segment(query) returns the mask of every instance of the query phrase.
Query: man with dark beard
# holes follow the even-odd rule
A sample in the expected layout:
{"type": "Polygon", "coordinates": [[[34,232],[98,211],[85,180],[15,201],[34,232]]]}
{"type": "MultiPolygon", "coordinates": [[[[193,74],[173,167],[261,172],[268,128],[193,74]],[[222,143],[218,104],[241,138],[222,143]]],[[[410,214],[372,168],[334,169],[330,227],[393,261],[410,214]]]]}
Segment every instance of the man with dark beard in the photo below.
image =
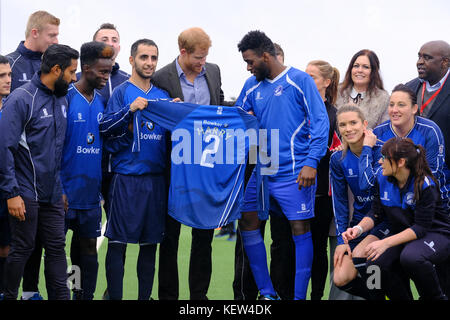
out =
{"type": "Polygon", "coordinates": [[[167,158],[166,141],[166,130],[155,123],[144,120],[141,114],[147,106],[149,99],[169,99],[167,92],[152,85],[150,80],[156,68],[159,54],[157,45],[151,39],[140,39],[132,45],[129,61],[132,67],[131,78],[117,87],[108,102],[104,118],[100,125],[100,131],[107,137],[104,142],[105,149],[112,154],[111,161],[111,168],[113,175],[109,194],[110,206],[105,235],[108,239],[108,246],[105,264],[109,299],[114,300],[121,300],[123,291],[124,259],[127,243],[139,243],[140,247],[137,264],[138,288],[138,300],[149,300],[152,291],[157,243],[161,242],[164,231],[164,223],[167,201],[167,192],[165,179],[167,158]]]}
{"type": "Polygon", "coordinates": [[[76,80],[77,60],[79,56],[77,51],[65,45],[54,44],[45,51],[42,58],[41,71],[35,74],[30,82],[22,86],[9,95],[4,104],[0,126],[0,152],[5,158],[0,164],[0,190],[6,196],[11,228],[11,249],[5,265],[5,299],[16,299],[25,265],[34,248],[36,238],[39,237],[45,249],[45,273],[49,299],[69,299],[69,291],[66,284],[67,276],[67,266],[65,250],[64,213],[60,175],[61,158],[67,122],[66,117],[67,102],[65,98],[70,83],[76,80]]]}

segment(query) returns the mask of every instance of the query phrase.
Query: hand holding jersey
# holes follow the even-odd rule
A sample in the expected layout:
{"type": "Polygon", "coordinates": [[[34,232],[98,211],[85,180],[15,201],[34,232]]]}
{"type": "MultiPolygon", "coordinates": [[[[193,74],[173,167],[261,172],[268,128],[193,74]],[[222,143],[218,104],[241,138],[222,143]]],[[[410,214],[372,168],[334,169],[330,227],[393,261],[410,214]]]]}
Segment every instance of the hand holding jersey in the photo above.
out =
{"type": "Polygon", "coordinates": [[[130,107],[130,111],[134,113],[135,112],[138,110],[142,110],[146,108],[148,104],[148,100],[146,98],[138,96],[131,104],[130,107]]]}

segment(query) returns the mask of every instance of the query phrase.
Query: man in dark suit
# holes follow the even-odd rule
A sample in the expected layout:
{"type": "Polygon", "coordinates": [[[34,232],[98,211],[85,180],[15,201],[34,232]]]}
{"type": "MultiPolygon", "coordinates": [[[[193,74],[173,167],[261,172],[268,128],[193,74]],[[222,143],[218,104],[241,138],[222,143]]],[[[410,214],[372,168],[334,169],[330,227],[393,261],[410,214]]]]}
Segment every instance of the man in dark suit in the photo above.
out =
{"type": "Polygon", "coordinates": [[[450,60],[450,45],[444,41],[431,41],[423,45],[418,54],[417,68],[419,77],[405,84],[417,93],[417,101],[421,116],[431,119],[439,126],[444,136],[445,144],[445,161],[449,166],[450,162],[450,81],[447,80],[449,74],[450,60]]]}
{"type": "MultiPolygon", "coordinates": [[[[424,44],[420,49],[417,62],[418,78],[412,80],[406,84],[409,87],[417,94],[417,102],[419,109],[420,115],[434,121],[439,127],[444,135],[445,147],[445,159],[446,167],[444,167],[447,182],[450,181],[450,171],[449,167],[450,163],[450,82],[449,78],[450,56],[450,45],[444,41],[432,41],[424,44]]],[[[436,266],[437,272],[443,289],[447,297],[450,293],[450,272],[448,267],[450,263],[450,258],[445,263],[436,266]]]]}
{"type": "MultiPolygon", "coordinates": [[[[152,78],[152,82],[158,87],[167,91],[172,98],[178,98],[185,102],[206,105],[233,105],[224,101],[224,96],[221,86],[220,68],[215,64],[205,62],[212,42],[209,37],[201,28],[191,28],[182,32],[178,38],[179,50],[180,54],[174,61],[156,72],[152,78]]],[[[212,272],[211,251],[211,246],[214,230],[205,230],[192,228],[192,240],[189,273],[190,300],[206,300],[212,272]]],[[[178,243],[180,231],[180,223],[167,215],[165,237],[160,246],[159,261],[159,300],[178,300],[179,292],[178,269],[177,263],[178,243]]]]}

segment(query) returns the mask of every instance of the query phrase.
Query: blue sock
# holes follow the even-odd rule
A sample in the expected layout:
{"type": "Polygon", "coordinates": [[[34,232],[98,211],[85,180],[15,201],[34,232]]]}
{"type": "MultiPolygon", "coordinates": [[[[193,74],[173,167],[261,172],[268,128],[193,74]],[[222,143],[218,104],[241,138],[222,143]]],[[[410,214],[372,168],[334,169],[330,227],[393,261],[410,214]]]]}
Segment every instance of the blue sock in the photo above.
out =
{"type": "Polygon", "coordinates": [[[110,243],[109,241],[107,252],[105,264],[107,283],[108,291],[110,300],[121,300],[123,295],[123,285],[124,267],[124,263],[123,259],[126,248],[126,244],[118,243],[110,243]]]}
{"type": "Polygon", "coordinates": [[[313,244],[312,239],[311,232],[307,232],[307,233],[295,236],[293,238],[295,244],[296,262],[295,287],[295,295],[294,300],[306,300],[306,295],[309,281],[311,276],[311,272],[313,256],[313,244]]]}
{"type": "Polygon", "coordinates": [[[97,278],[98,270],[98,263],[97,254],[94,255],[82,254],[80,256],[81,280],[83,292],[83,300],[93,300],[96,287],[97,278]]]}
{"type": "Polygon", "coordinates": [[[154,279],[156,250],[156,244],[148,244],[142,245],[140,247],[137,264],[138,288],[138,300],[149,300],[151,296],[153,283],[154,279]]]}
{"type": "Polygon", "coordinates": [[[277,295],[273,287],[269,273],[267,263],[267,257],[264,242],[259,229],[251,231],[241,231],[242,240],[245,251],[247,255],[254,279],[259,290],[261,295],[277,295]]]}

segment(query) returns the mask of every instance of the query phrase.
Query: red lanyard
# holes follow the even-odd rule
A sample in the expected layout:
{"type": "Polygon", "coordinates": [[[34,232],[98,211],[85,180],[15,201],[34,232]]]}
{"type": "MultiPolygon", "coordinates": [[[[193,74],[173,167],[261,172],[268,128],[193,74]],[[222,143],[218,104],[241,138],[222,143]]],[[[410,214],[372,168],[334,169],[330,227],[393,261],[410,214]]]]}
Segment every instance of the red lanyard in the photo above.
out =
{"type": "Polygon", "coordinates": [[[420,110],[420,114],[422,114],[427,105],[438,95],[445,83],[448,77],[448,75],[442,84],[436,92],[424,103],[423,103],[425,91],[426,84],[425,81],[423,82],[422,95],[422,105],[420,110]]]}

